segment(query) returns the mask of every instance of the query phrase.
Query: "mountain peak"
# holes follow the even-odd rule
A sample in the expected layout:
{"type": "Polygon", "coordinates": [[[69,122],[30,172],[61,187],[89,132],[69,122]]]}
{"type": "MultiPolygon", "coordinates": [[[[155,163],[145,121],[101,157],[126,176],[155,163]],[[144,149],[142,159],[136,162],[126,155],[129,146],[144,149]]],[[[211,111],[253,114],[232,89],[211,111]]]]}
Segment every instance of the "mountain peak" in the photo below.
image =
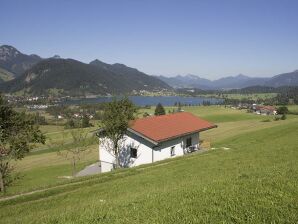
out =
{"type": "Polygon", "coordinates": [[[16,76],[18,76],[22,74],[28,69],[41,60],[43,59],[38,56],[39,55],[28,55],[24,54],[19,51],[14,47],[9,45],[4,45],[0,46],[0,67],[12,73],[16,76]]]}
{"type": "Polygon", "coordinates": [[[4,45],[0,46],[0,60],[6,61],[10,59],[10,58],[14,58],[18,56],[18,55],[22,53],[20,52],[15,48],[9,45],[4,45]]]}
{"type": "Polygon", "coordinates": [[[107,65],[107,64],[97,59],[94,60],[89,63],[89,64],[94,65],[101,66],[105,65],[103,66],[107,65]]]}
{"type": "Polygon", "coordinates": [[[51,58],[57,59],[61,59],[62,58],[58,55],[55,55],[51,58]]]}

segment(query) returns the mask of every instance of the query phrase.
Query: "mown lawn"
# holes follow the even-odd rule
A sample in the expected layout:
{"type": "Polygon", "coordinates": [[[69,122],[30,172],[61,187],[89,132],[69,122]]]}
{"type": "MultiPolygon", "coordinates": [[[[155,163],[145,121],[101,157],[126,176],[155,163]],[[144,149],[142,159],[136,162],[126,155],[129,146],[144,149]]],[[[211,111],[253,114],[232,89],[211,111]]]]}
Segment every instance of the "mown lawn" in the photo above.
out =
{"type": "Polygon", "coordinates": [[[49,190],[45,192],[0,203],[0,219],[2,223],[297,223],[298,217],[298,149],[298,123],[296,119],[281,125],[240,134],[223,139],[215,144],[216,149],[202,154],[195,154],[150,165],[124,170],[109,173],[82,180],[79,185],[71,185],[58,189],[49,190]]]}
{"type": "MultiPolygon", "coordinates": [[[[17,162],[14,166],[15,166],[15,171],[21,175],[21,179],[16,181],[7,191],[6,195],[13,195],[19,193],[26,192],[55,185],[62,183],[68,182],[70,181],[64,177],[67,176],[71,176],[72,172],[71,167],[71,161],[62,156],[58,156],[57,152],[49,152],[50,150],[45,153],[37,153],[26,157],[22,160],[17,162]]],[[[87,151],[81,154],[81,159],[77,165],[77,171],[79,171],[88,165],[89,165],[98,161],[98,147],[97,143],[92,145],[88,146],[87,151]]]]}

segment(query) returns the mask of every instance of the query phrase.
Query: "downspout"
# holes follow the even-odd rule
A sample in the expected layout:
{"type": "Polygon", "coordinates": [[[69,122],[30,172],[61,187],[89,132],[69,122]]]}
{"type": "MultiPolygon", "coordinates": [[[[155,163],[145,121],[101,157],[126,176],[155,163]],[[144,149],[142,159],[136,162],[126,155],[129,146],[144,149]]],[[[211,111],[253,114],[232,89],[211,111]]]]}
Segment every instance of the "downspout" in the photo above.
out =
{"type": "Polygon", "coordinates": [[[158,146],[156,145],[152,147],[152,164],[154,161],[154,148],[156,148],[158,146]]]}
{"type": "Polygon", "coordinates": [[[152,147],[152,164],[154,161],[154,147],[152,147]]]}

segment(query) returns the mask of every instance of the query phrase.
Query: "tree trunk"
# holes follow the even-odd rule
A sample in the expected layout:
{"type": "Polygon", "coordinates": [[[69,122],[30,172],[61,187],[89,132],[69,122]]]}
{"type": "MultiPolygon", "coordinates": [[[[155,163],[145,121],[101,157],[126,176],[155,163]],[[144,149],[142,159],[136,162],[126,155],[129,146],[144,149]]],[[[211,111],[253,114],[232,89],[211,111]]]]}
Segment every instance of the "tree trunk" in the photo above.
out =
{"type": "Polygon", "coordinates": [[[5,192],[5,188],[4,184],[3,175],[1,171],[0,172],[0,190],[1,192],[5,192]]]}
{"type": "Polygon", "coordinates": [[[115,158],[116,162],[115,167],[116,169],[120,168],[119,157],[119,153],[117,147],[115,150],[115,158]]]}
{"type": "Polygon", "coordinates": [[[73,159],[72,164],[72,176],[74,177],[76,173],[76,163],[75,159],[73,159]]]}

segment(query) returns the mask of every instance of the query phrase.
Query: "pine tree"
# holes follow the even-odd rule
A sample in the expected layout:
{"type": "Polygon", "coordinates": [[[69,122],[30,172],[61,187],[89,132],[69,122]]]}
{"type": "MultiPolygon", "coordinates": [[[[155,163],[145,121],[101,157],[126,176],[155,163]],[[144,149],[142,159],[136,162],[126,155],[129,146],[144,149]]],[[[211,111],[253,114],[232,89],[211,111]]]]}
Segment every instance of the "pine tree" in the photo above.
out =
{"type": "Polygon", "coordinates": [[[155,113],[154,113],[156,116],[165,115],[166,113],[164,108],[161,103],[158,103],[155,109],[155,113]]]}

